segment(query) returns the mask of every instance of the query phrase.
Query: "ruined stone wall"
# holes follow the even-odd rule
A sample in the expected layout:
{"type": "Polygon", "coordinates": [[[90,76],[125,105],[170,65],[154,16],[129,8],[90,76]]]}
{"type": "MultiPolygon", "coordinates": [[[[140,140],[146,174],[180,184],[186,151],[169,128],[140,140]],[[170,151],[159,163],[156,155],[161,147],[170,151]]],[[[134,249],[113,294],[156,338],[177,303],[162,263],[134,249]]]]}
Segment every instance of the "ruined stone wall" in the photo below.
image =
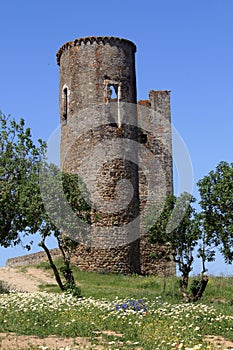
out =
{"type": "MultiPolygon", "coordinates": [[[[138,101],[138,123],[140,128],[139,135],[139,142],[144,146],[139,153],[139,183],[140,205],[141,218],[140,227],[141,237],[140,246],[141,272],[144,274],[153,274],[157,275],[166,274],[175,274],[175,265],[169,257],[169,246],[163,247],[149,242],[147,233],[148,227],[148,216],[155,207],[156,203],[164,202],[167,195],[173,193],[173,182],[171,124],[170,95],[170,91],[155,91],[151,90],[149,93],[149,100],[138,101]]],[[[160,214],[155,212],[154,219],[156,222],[156,215],[160,214]]]]}
{"type": "Polygon", "coordinates": [[[128,273],[140,273],[139,238],[139,204],[137,154],[137,148],[123,141],[127,139],[137,140],[136,86],[136,82],[134,57],[136,49],[135,45],[128,40],[109,37],[90,37],[82,39],[78,39],[73,42],[65,44],[59,51],[57,56],[60,67],[60,102],[61,124],[61,163],[63,171],[80,175],[87,186],[90,195],[92,223],[88,233],[88,239],[84,240],[87,249],[82,249],[81,244],[77,251],[77,266],[87,265],[87,260],[91,260],[88,266],[97,267],[99,261],[107,261],[112,270],[121,271],[128,273]],[[117,101],[109,96],[111,88],[117,95],[117,101]],[[124,107],[126,103],[134,105],[130,110],[124,107]],[[133,124],[134,128],[129,128],[127,124],[133,124]],[[135,220],[133,227],[128,224],[135,220]],[[135,235],[135,239],[131,239],[132,234],[135,235]]]}
{"type": "Polygon", "coordinates": [[[148,203],[164,198],[166,194],[173,192],[172,171],[170,113],[170,93],[166,91],[150,91],[148,101],[140,101],[139,106],[145,109],[137,108],[135,64],[136,46],[128,40],[110,37],[88,37],[65,43],[57,53],[57,61],[60,67],[61,162],[63,171],[74,174],[78,173],[87,185],[90,196],[92,224],[84,239],[78,235],[79,228],[77,226],[77,240],[81,241],[73,260],[78,267],[87,270],[128,273],[163,274],[168,271],[174,273],[174,264],[168,263],[166,259],[161,260],[162,251],[167,248],[149,245],[145,230],[144,218],[140,223],[143,209],[149,207],[148,203]],[[144,164],[153,164],[153,169],[149,173],[144,164]],[[140,155],[140,144],[149,151],[140,155]],[[117,96],[111,98],[109,94],[115,91],[117,96]]]}
{"type": "MultiPolygon", "coordinates": [[[[45,252],[44,251],[40,251],[42,252],[33,253],[17,257],[8,259],[6,262],[6,267],[11,267],[30,266],[35,265],[41,262],[47,261],[47,256],[45,252]]],[[[55,259],[61,256],[61,254],[60,250],[55,248],[56,249],[51,249],[50,252],[53,258],[55,259]]]]}

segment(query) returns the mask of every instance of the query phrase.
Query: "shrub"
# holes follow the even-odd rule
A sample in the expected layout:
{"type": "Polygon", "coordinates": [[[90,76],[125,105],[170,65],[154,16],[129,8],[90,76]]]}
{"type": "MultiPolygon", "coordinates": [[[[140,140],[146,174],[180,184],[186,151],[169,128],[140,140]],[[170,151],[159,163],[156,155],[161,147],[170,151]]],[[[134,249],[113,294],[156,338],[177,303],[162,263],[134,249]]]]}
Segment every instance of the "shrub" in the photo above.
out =
{"type": "Polygon", "coordinates": [[[9,294],[10,292],[10,288],[5,282],[0,280],[0,294],[9,294]]]}

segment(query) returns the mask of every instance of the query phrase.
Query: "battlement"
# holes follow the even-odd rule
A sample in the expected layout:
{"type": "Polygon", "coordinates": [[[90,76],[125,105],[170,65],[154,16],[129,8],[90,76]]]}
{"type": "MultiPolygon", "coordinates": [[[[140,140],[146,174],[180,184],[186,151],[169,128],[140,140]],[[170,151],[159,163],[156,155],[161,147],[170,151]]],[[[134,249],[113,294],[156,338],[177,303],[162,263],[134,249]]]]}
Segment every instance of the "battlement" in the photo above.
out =
{"type": "Polygon", "coordinates": [[[134,54],[136,51],[136,45],[132,42],[129,40],[122,38],[115,37],[109,36],[88,36],[90,37],[78,38],[73,41],[68,42],[63,45],[58,51],[56,55],[57,59],[57,64],[60,65],[60,58],[63,52],[68,49],[75,46],[87,45],[88,44],[93,45],[91,44],[95,43],[99,45],[104,45],[108,44],[111,46],[115,45],[120,46],[126,46],[124,45],[131,46],[133,49],[134,54]]]}
{"type": "Polygon", "coordinates": [[[65,43],[57,52],[57,62],[60,67],[60,85],[59,90],[60,100],[61,142],[61,167],[64,172],[80,174],[87,183],[91,202],[98,204],[91,209],[91,217],[92,223],[90,228],[91,246],[86,246],[81,239],[72,261],[83,270],[116,272],[120,273],[155,274],[174,273],[174,263],[168,263],[166,259],[153,259],[150,254],[156,250],[158,257],[163,256],[164,247],[151,245],[148,239],[142,218],[147,207],[151,205],[150,198],[159,200],[164,194],[173,192],[172,169],[172,153],[170,119],[170,92],[166,90],[150,91],[148,100],[137,102],[135,59],[136,45],[129,40],[110,36],[89,36],[65,43]],[[118,183],[123,185],[118,194],[118,183]]]}

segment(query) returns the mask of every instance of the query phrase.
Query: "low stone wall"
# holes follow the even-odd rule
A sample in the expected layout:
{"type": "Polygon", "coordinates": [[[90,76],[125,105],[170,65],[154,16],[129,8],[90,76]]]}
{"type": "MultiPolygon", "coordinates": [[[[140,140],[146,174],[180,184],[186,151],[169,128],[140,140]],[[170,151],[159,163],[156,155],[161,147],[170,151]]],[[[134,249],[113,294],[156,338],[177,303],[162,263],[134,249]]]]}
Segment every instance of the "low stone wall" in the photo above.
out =
{"type": "MultiPolygon", "coordinates": [[[[41,262],[47,261],[47,256],[45,252],[43,251],[35,253],[34,253],[21,256],[13,258],[8,259],[6,262],[6,267],[18,267],[23,266],[34,265],[41,262]]],[[[57,248],[53,249],[51,249],[50,252],[52,256],[52,258],[57,258],[62,255],[61,254],[60,250],[57,248]]]]}

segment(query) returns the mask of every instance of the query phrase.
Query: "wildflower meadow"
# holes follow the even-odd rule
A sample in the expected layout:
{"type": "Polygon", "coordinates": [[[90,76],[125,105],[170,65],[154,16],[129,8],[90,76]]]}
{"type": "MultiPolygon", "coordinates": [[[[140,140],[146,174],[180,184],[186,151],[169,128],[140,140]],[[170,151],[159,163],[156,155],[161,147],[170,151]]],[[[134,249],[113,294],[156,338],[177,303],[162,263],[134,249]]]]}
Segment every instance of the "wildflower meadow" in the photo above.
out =
{"type": "Polygon", "coordinates": [[[143,349],[147,350],[180,349],[214,349],[213,345],[205,341],[207,335],[222,335],[226,338],[233,340],[233,316],[229,313],[221,313],[219,309],[212,305],[199,302],[195,304],[173,303],[167,302],[163,296],[158,296],[153,299],[145,297],[141,298],[116,298],[112,300],[89,297],[78,298],[66,293],[52,293],[43,292],[27,293],[12,292],[0,295],[0,326],[1,332],[14,332],[18,334],[33,335],[44,337],[52,334],[64,337],[88,337],[92,345],[89,349],[94,349],[101,336],[102,349],[143,349]]]}

